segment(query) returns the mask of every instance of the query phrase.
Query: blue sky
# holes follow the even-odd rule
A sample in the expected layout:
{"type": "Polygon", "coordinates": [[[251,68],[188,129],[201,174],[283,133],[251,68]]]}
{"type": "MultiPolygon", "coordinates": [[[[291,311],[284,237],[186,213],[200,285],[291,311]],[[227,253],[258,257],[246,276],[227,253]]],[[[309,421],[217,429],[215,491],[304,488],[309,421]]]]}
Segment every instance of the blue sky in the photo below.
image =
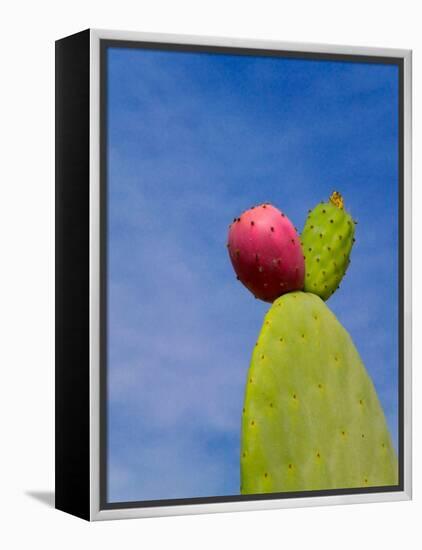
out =
{"type": "Polygon", "coordinates": [[[125,501],[239,494],[240,420],[244,387],[251,351],[268,305],[257,300],[236,280],[225,247],[228,225],[234,217],[257,202],[269,201],[284,211],[300,230],[308,210],[336,189],[343,193],[347,208],[358,221],[351,267],[338,292],[327,303],[352,336],[377,390],[397,447],[397,276],[398,216],[397,193],[398,171],[398,71],[396,66],[197,53],[183,53],[114,48],[108,52],[108,148],[109,222],[108,323],[109,500],[125,501]]]}

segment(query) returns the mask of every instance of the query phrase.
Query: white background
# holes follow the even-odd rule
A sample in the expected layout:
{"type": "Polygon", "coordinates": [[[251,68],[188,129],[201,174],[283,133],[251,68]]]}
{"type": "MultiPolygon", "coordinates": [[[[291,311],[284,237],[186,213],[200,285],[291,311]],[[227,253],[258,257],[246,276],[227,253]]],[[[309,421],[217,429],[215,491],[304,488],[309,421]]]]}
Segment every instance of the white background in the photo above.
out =
{"type": "Polygon", "coordinates": [[[255,2],[222,0],[136,0],[73,0],[68,2],[40,0],[4,3],[0,9],[1,30],[0,99],[0,374],[0,546],[5,549],[32,548],[188,548],[273,549],[277,548],[350,549],[416,547],[421,544],[422,503],[421,400],[420,347],[417,342],[420,325],[420,254],[416,251],[421,237],[420,192],[418,182],[421,176],[419,157],[422,147],[418,99],[421,95],[422,35],[417,1],[357,0],[348,2],[321,0],[302,1],[260,0],[255,2]],[[414,502],[408,502],[244,513],[89,524],[55,510],[44,502],[51,500],[54,483],[54,185],[54,40],[88,27],[224,36],[406,48],[414,49],[414,243],[414,426],[414,502]]]}

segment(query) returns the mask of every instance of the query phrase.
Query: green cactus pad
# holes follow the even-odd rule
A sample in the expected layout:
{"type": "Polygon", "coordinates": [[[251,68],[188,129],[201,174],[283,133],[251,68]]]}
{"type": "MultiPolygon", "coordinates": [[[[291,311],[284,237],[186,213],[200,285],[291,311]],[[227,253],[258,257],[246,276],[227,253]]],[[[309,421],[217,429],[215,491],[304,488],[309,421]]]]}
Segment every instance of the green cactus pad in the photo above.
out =
{"type": "Polygon", "coordinates": [[[241,467],[241,492],[245,494],[386,486],[398,485],[398,463],[382,409],[372,382],[348,333],[320,298],[312,293],[295,292],[284,295],[276,300],[266,315],[262,329],[254,349],[246,385],[242,424],[241,467]]]}
{"type": "Polygon", "coordinates": [[[326,301],[333,294],[338,287],[345,273],[350,262],[350,253],[353,245],[355,228],[353,218],[343,209],[343,201],[339,193],[334,192],[329,201],[318,204],[309,214],[302,233],[301,239],[305,260],[305,266],[306,272],[304,290],[316,294],[326,301]]]}

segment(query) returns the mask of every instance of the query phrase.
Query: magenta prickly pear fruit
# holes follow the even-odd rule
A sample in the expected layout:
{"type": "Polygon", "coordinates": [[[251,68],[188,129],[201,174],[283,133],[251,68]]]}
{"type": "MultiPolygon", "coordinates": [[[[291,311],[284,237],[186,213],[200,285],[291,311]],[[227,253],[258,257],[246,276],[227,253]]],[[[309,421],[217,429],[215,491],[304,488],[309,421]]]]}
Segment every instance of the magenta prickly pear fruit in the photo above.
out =
{"type": "Polygon", "coordinates": [[[250,290],[255,297],[267,302],[272,302],[285,293],[303,289],[305,268],[303,252],[297,231],[286,215],[273,206],[267,203],[251,208],[233,221],[229,228],[228,239],[228,249],[231,261],[238,279],[250,290]]]}

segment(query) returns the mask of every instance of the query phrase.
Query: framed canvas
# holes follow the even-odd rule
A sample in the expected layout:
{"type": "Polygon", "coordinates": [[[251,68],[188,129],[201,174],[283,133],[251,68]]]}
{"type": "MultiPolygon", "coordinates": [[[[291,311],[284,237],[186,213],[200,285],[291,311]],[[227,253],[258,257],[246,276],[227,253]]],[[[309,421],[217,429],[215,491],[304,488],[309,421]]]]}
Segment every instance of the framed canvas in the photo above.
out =
{"type": "Polygon", "coordinates": [[[410,499],[411,495],[411,51],[402,50],[90,30],[56,41],[56,508],[89,520],[93,520],[410,499]]]}

